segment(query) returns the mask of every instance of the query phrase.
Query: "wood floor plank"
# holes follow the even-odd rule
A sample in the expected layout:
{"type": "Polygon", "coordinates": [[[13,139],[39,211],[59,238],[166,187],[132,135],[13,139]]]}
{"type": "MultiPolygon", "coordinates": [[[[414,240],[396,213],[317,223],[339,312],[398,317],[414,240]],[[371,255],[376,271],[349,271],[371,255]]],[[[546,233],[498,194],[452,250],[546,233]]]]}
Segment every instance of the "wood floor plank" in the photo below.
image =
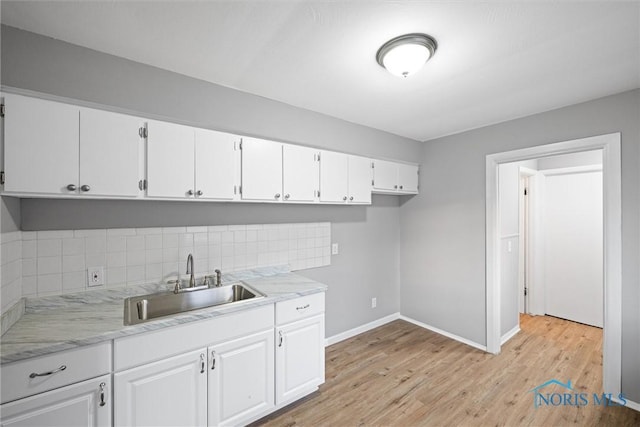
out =
{"type": "MultiPolygon", "coordinates": [[[[500,355],[491,355],[412,324],[399,320],[326,348],[326,382],[316,394],[254,424],[268,426],[518,426],[640,426],[640,413],[628,408],[593,405],[591,400],[587,406],[542,406],[535,409],[532,389],[552,378],[564,382],[572,380],[573,393],[602,394],[602,329],[546,316],[523,316],[521,320],[521,331],[504,345],[500,355]]],[[[549,392],[565,393],[563,388],[551,384],[549,392]]]]}

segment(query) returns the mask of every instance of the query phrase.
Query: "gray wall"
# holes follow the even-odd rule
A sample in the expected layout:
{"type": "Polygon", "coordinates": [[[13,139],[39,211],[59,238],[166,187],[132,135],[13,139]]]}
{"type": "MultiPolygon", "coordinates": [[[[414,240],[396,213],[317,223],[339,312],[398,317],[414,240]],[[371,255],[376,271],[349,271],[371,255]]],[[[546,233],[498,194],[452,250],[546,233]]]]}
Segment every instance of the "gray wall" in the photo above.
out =
{"type": "Polygon", "coordinates": [[[622,258],[623,268],[622,347],[622,389],[633,401],[640,402],[640,272],[640,173],[640,89],[427,142],[423,152],[420,179],[421,195],[405,202],[401,208],[401,314],[485,345],[485,158],[488,154],[608,133],[621,132],[622,144],[622,258]]]}
{"type": "MultiPolygon", "coordinates": [[[[111,109],[198,126],[366,155],[411,161],[420,157],[421,143],[263,98],[9,27],[2,26],[2,85],[93,103],[111,109]]],[[[25,230],[39,230],[59,228],[93,228],[281,222],[331,221],[333,241],[340,244],[341,254],[332,257],[332,266],[302,272],[328,285],[326,323],[327,337],[399,311],[399,200],[393,196],[378,196],[370,207],[276,206],[262,204],[193,203],[132,201],[85,201],[26,199],[21,200],[21,227],[25,230]],[[370,309],[370,297],[378,297],[378,308],[370,309]]]]}
{"type": "Polygon", "coordinates": [[[8,232],[20,230],[21,216],[21,210],[20,199],[11,197],[2,197],[0,200],[0,232],[8,232]]]}

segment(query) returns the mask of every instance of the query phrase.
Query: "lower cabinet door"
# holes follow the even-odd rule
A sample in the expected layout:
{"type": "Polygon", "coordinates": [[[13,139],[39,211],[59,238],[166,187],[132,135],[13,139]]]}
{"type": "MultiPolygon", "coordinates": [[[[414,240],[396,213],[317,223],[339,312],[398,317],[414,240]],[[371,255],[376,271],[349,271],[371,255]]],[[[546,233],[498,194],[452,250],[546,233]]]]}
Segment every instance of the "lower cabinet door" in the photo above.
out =
{"type": "Polygon", "coordinates": [[[111,379],[109,374],[96,378],[4,404],[0,406],[1,420],[1,425],[14,427],[21,426],[44,426],[53,427],[86,426],[104,427],[111,426],[111,379]]]}
{"type": "Polygon", "coordinates": [[[209,426],[242,425],[257,418],[274,406],[274,342],[273,329],[209,347],[209,426]]]}
{"type": "Polygon", "coordinates": [[[114,374],[114,417],[116,426],[205,426],[207,422],[207,364],[206,349],[198,350],[144,365],[114,374]]]}
{"type": "Polygon", "coordinates": [[[292,401],[313,391],[324,382],[324,364],[325,360],[324,339],[324,314],[280,326],[276,330],[276,401],[278,405],[292,401]]]}

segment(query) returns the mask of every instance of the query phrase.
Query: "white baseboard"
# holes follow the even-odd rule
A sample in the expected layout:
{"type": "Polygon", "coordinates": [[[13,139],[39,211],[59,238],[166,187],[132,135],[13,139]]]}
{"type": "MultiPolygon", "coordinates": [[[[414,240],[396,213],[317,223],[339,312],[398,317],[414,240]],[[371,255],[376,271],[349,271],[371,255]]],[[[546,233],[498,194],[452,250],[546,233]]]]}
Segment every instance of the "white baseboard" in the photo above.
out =
{"type": "MultiPolygon", "coordinates": [[[[640,403],[635,402],[628,399],[626,399],[626,404],[625,406],[640,412],[640,403]]],[[[616,399],[613,399],[619,402],[617,403],[620,403],[620,401],[616,399]]]]}
{"type": "Polygon", "coordinates": [[[383,325],[391,322],[400,318],[400,313],[395,313],[384,317],[360,326],[341,333],[335,335],[325,339],[325,347],[350,338],[357,335],[368,331],[376,328],[383,325]]]}
{"type": "Polygon", "coordinates": [[[402,315],[398,316],[401,319],[439,334],[457,341],[486,352],[487,351],[486,346],[477,343],[467,339],[426,324],[402,315]]]}
{"type": "Polygon", "coordinates": [[[503,345],[520,331],[519,325],[517,325],[511,330],[502,336],[501,341],[501,345],[503,345]]]}

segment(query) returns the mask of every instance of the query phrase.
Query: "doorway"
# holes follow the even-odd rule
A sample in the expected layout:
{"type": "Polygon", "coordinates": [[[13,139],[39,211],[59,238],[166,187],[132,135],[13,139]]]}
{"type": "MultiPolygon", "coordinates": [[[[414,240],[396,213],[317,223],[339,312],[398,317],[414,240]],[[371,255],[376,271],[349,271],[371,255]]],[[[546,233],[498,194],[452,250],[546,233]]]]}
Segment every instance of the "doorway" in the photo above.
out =
{"type": "MultiPolygon", "coordinates": [[[[501,263],[500,224],[498,168],[500,164],[601,149],[603,154],[602,164],[603,184],[603,215],[604,231],[603,235],[604,267],[604,304],[603,387],[608,392],[616,394],[620,392],[621,370],[621,223],[621,199],[620,134],[615,133],[489,155],[486,158],[486,298],[487,351],[496,354],[500,352],[501,342],[501,263]]],[[[535,259],[537,254],[530,254],[535,259]]]]}

